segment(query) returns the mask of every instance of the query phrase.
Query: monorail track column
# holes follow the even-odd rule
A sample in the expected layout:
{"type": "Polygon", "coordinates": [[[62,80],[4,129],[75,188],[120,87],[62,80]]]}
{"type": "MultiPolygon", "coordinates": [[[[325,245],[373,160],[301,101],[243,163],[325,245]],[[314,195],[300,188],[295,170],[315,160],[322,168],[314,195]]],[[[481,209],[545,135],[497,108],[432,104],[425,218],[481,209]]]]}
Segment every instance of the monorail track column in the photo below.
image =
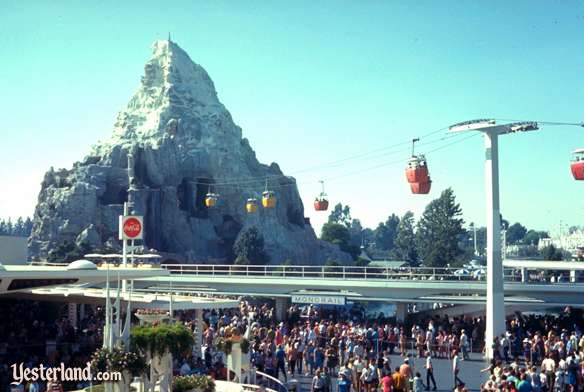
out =
{"type": "Polygon", "coordinates": [[[202,350],[203,340],[203,325],[204,321],[203,316],[203,309],[195,309],[195,321],[196,319],[195,328],[195,346],[196,358],[203,358],[202,350]]]}
{"type": "Polygon", "coordinates": [[[486,331],[485,338],[487,359],[493,358],[493,341],[505,332],[504,289],[501,250],[501,230],[499,192],[498,142],[498,129],[484,131],[485,141],[485,176],[487,239],[487,282],[486,305],[486,331]]]}
{"type": "Polygon", "coordinates": [[[290,299],[286,297],[276,297],[275,300],[275,308],[274,310],[275,314],[274,314],[276,321],[285,321],[287,317],[287,311],[290,303],[290,299]]]}

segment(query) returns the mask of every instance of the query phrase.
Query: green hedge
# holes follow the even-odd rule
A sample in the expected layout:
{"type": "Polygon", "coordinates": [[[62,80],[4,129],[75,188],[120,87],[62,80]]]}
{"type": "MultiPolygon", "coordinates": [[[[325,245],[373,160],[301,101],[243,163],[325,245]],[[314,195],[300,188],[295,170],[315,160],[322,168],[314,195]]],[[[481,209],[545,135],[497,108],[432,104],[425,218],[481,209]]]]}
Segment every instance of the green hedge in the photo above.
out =
{"type": "Polygon", "coordinates": [[[174,324],[170,325],[164,324],[156,326],[142,326],[134,327],[131,332],[131,340],[132,348],[144,352],[149,351],[154,354],[163,355],[167,349],[172,354],[174,358],[183,358],[186,353],[190,354],[194,343],[194,336],[192,332],[184,326],[180,324],[174,324]]]}

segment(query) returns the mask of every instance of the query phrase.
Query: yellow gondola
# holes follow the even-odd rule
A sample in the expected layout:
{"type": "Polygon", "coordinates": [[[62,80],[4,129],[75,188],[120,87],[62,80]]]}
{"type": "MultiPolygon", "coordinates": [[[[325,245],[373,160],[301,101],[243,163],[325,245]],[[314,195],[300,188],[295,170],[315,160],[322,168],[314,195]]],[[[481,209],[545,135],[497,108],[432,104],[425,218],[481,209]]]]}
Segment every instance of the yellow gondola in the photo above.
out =
{"type": "Polygon", "coordinates": [[[213,193],[208,193],[205,198],[205,205],[208,209],[209,208],[215,207],[218,201],[218,195],[213,193]]]}
{"type": "Polygon", "coordinates": [[[247,213],[253,213],[257,212],[258,208],[258,203],[256,199],[255,198],[251,198],[247,200],[246,205],[246,209],[247,213]]]}
{"type": "Polygon", "coordinates": [[[275,193],[272,191],[264,191],[262,197],[262,204],[264,208],[275,208],[277,200],[275,193]]]}

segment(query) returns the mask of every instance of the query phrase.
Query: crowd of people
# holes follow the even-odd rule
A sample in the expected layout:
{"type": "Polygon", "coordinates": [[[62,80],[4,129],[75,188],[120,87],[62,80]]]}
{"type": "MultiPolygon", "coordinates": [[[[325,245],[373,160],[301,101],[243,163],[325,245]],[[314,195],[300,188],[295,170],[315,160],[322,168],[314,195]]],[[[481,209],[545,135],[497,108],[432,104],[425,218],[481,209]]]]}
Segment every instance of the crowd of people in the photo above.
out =
{"type": "MultiPolygon", "coordinates": [[[[377,391],[390,392],[450,389],[459,392],[467,389],[460,375],[463,361],[469,360],[471,351],[481,353],[484,349],[484,320],[477,318],[455,317],[437,317],[411,324],[400,324],[384,319],[366,320],[339,309],[324,312],[313,307],[302,310],[294,304],[289,310],[286,322],[277,323],[271,316],[274,310],[265,304],[253,304],[243,301],[238,311],[208,312],[205,318],[208,323],[205,332],[206,347],[212,347],[215,338],[220,337],[230,328],[238,328],[251,342],[251,362],[257,370],[284,381],[300,374],[312,376],[311,392],[370,392],[377,391]],[[447,367],[451,372],[448,385],[436,385],[435,361],[446,360],[450,362],[447,367]],[[414,370],[409,355],[417,356],[424,364],[423,369],[414,370]],[[402,355],[399,363],[392,363],[395,354],[402,355]]],[[[584,390],[584,339],[580,327],[582,323],[581,314],[569,310],[558,316],[525,316],[520,314],[508,319],[507,332],[492,342],[494,358],[490,366],[482,371],[491,375],[481,387],[483,391],[557,392],[564,391],[575,392],[584,390]]]]}
{"type": "Polygon", "coordinates": [[[204,333],[207,350],[212,349],[214,341],[233,328],[245,333],[251,344],[250,356],[252,365],[260,372],[284,381],[301,374],[312,377],[311,392],[329,392],[334,389],[340,392],[373,392],[382,387],[384,391],[405,391],[427,389],[437,389],[434,373],[433,359],[444,358],[453,362],[453,378],[457,376],[461,361],[467,359],[472,348],[472,338],[480,341],[483,324],[480,319],[466,318],[434,318],[425,325],[419,324],[405,325],[382,319],[372,320],[363,319],[346,309],[336,309],[326,312],[310,306],[302,310],[296,304],[289,309],[286,322],[276,323],[272,317],[273,311],[267,304],[252,304],[244,301],[237,312],[227,311],[220,315],[215,311],[208,312],[204,317],[208,324],[204,333]],[[424,361],[424,377],[411,366],[409,356],[412,352],[424,361]],[[399,363],[392,364],[392,355],[401,355],[403,360],[399,363]]]}
{"type": "MultiPolygon", "coordinates": [[[[102,335],[103,325],[103,312],[101,308],[87,306],[85,314],[74,327],[65,313],[66,306],[56,303],[9,299],[0,301],[0,313],[2,317],[0,324],[0,391],[31,392],[43,392],[55,387],[42,381],[12,385],[13,375],[12,365],[23,363],[25,368],[37,367],[41,364],[52,367],[59,366],[62,362],[67,367],[84,367],[89,360],[93,352],[103,341],[102,335]]],[[[81,389],[89,384],[82,382],[64,382],[58,386],[67,390],[81,389]]]]}
{"type": "MultiPolygon", "coordinates": [[[[241,300],[239,309],[205,311],[203,325],[197,326],[193,311],[177,311],[180,321],[190,328],[203,328],[203,351],[194,351],[192,358],[178,359],[174,366],[177,374],[210,374],[217,379],[226,379],[228,375],[224,356],[217,347],[217,341],[235,331],[249,342],[250,363],[255,371],[285,382],[295,378],[310,379],[310,392],[416,392],[424,390],[445,390],[466,391],[464,377],[487,379],[481,386],[483,392],[579,392],[584,390],[584,342],[582,314],[568,309],[559,315],[517,315],[507,320],[507,331],[490,343],[494,358],[481,374],[461,373],[463,367],[473,351],[475,360],[480,360],[480,353],[484,348],[484,319],[468,317],[437,317],[403,323],[385,317],[367,318],[364,313],[348,308],[332,308],[327,310],[313,306],[290,306],[284,321],[276,321],[274,307],[268,303],[251,300],[241,300]],[[442,373],[449,371],[449,376],[437,373],[436,366],[440,361],[442,373]]],[[[32,301],[6,300],[0,303],[0,310],[5,317],[0,325],[0,392],[16,389],[20,392],[45,392],[49,386],[41,384],[10,386],[12,379],[10,364],[22,362],[28,367],[47,365],[83,366],[102,341],[103,311],[100,307],[87,307],[84,315],[74,327],[65,315],[55,314],[47,305],[32,301]]],[[[65,384],[65,390],[80,389],[86,385],[65,384]]]]}
{"type": "Polygon", "coordinates": [[[517,317],[509,321],[507,331],[491,343],[494,354],[490,366],[482,371],[490,373],[489,379],[482,387],[482,391],[557,392],[567,391],[575,392],[584,390],[584,341],[582,317],[580,313],[575,314],[568,307],[561,317],[541,316],[517,317]]]}

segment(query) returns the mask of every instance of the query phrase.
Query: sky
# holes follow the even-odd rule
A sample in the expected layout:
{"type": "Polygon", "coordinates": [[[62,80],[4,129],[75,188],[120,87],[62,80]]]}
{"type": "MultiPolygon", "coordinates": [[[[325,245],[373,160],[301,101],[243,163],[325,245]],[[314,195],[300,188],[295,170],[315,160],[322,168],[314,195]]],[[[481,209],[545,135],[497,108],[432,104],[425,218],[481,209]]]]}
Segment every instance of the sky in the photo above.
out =
{"type": "MultiPolygon", "coordinates": [[[[263,163],[277,162],[285,173],[296,177],[307,214],[318,231],[328,214],[314,212],[312,202],[320,190],[319,179],[324,179],[331,204],[346,203],[365,226],[374,227],[392,213],[400,215],[411,209],[419,218],[426,204],[452,186],[467,222],[485,223],[484,143],[480,135],[451,136],[444,128],[454,123],[477,118],[511,119],[576,123],[584,121],[584,1],[294,1],[93,1],[4,1],[0,2],[0,217],[32,216],[44,174],[49,167],[69,167],[88,153],[91,145],[111,134],[115,117],[137,89],[153,41],[169,36],[210,73],[220,97],[263,163]],[[411,195],[404,174],[409,139],[433,133],[420,139],[419,153],[426,153],[433,183],[430,195],[411,195]]],[[[538,132],[502,136],[500,140],[501,208],[504,218],[534,229],[558,231],[561,226],[582,225],[584,215],[584,183],[572,180],[569,169],[570,151],[584,147],[584,127],[542,125],[538,132]]]]}

